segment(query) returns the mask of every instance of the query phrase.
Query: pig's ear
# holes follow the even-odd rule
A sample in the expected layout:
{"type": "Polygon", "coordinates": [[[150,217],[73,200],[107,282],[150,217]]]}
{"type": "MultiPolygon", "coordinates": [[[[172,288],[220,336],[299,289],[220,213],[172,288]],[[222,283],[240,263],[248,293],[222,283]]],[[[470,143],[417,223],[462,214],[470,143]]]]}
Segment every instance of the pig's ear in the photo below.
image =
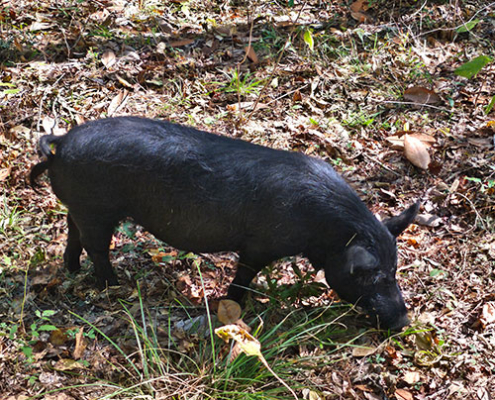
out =
{"type": "Polygon", "coordinates": [[[383,221],[384,224],[393,236],[397,237],[399,235],[412,223],[416,216],[418,212],[420,204],[418,200],[418,202],[414,204],[404,211],[398,216],[392,217],[383,221]]]}
{"type": "Polygon", "coordinates": [[[346,252],[346,263],[348,271],[352,275],[356,273],[373,270],[377,268],[378,264],[376,258],[367,250],[365,248],[358,245],[355,245],[348,248],[346,252]]]}

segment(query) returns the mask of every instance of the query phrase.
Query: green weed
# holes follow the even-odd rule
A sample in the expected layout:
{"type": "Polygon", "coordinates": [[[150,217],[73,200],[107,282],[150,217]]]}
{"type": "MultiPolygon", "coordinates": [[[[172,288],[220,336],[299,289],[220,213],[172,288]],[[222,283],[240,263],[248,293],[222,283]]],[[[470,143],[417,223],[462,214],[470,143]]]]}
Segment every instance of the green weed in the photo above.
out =
{"type": "Polygon", "coordinates": [[[247,72],[242,78],[241,75],[236,68],[228,72],[224,72],[224,73],[228,80],[226,84],[224,83],[222,88],[219,89],[227,93],[236,93],[242,96],[247,95],[258,95],[264,81],[259,79],[253,78],[253,74],[247,72]]]}

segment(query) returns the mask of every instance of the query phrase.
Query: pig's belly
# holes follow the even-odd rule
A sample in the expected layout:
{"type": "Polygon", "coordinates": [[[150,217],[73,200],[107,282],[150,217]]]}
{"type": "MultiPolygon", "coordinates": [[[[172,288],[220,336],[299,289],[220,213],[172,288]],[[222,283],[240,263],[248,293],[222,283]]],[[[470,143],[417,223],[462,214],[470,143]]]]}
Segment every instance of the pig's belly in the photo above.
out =
{"type": "Polygon", "coordinates": [[[188,251],[209,253],[223,251],[237,251],[241,249],[245,240],[244,230],[233,221],[225,220],[209,220],[191,219],[187,220],[173,217],[150,221],[148,217],[144,220],[140,218],[134,218],[135,222],[142,226],[157,238],[178,249],[188,251]]]}

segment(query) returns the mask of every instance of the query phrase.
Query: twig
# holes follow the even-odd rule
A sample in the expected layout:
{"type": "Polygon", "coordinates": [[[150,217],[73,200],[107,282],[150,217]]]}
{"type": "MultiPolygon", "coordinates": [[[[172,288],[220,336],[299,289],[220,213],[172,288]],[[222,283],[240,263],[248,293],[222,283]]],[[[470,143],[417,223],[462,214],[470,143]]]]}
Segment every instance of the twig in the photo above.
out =
{"type": "Polygon", "coordinates": [[[305,88],[311,84],[309,83],[307,83],[307,84],[285,93],[282,95],[274,99],[267,103],[267,105],[269,105],[285,97],[290,95],[290,94],[294,93],[299,90],[299,91],[305,88]]]}
{"type": "Polygon", "coordinates": [[[290,40],[295,30],[295,25],[299,19],[302,12],[306,5],[309,0],[306,0],[300,10],[295,20],[293,22],[291,19],[292,28],[277,59],[274,67],[271,73],[260,92],[260,93],[254,105],[253,109],[247,117],[248,120],[250,120],[256,110],[262,96],[266,89],[268,85],[271,81],[280,63],[281,59],[290,40]]]}
{"type": "Polygon", "coordinates": [[[485,84],[487,80],[487,78],[491,68],[491,64],[486,74],[484,74],[484,77],[482,81],[474,102],[473,110],[471,115],[473,115],[475,111],[477,103],[481,93],[482,89],[485,84]]]}
{"type": "MultiPolygon", "coordinates": [[[[39,133],[40,131],[40,127],[42,110],[44,102],[48,94],[48,88],[46,89],[44,93],[41,100],[38,113],[37,130],[39,133]]],[[[65,73],[63,73],[50,88],[50,89],[57,85],[60,80],[65,76],[65,73]]]]}
{"type": "Polygon", "coordinates": [[[412,102],[394,101],[381,100],[372,98],[369,99],[378,103],[389,104],[395,104],[412,105],[422,107],[427,107],[435,109],[440,111],[447,112],[453,112],[450,110],[445,108],[439,107],[434,106],[429,104],[424,104],[412,102]]]}
{"type": "Polygon", "coordinates": [[[396,175],[396,176],[400,176],[401,174],[391,169],[381,162],[370,156],[365,153],[362,153],[364,157],[373,162],[379,165],[386,170],[396,175]]]}
{"type": "MultiPolygon", "coordinates": [[[[252,35],[254,24],[254,18],[251,22],[251,24],[249,34],[248,45],[246,49],[245,54],[242,60],[237,66],[237,77],[239,80],[240,74],[240,67],[246,60],[248,56],[248,52],[251,47],[252,39],[252,35]]],[[[241,105],[241,99],[240,94],[238,89],[237,91],[238,103],[239,115],[239,119],[242,119],[242,115],[243,113],[241,105]]],[[[251,15],[248,7],[247,11],[248,15],[248,22],[250,21],[251,15]]]]}
{"type": "Polygon", "coordinates": [[[476,216],[475,222],[474,226],[467,232],[470,232],[476,228],[476,225],[479,220],[483,229],[487,229],[486,228],[485,224],[481,216],[477,210],[475,206],[471,200],[467,197],[461,193],[457,192],[455,192],[453,193],[454,197],[456,195],[460,196],[466,200],[470,205],[476,216]]]}
{"type": "Polygon", "coordinates": [[[451,31],[456,30],[461,27],[466,26],[466,24],[474,20],[478,14],[479,14],[485,10],[495,6],[495,2],[492,2],[479,10],[471,16],[471,17],[467,22],[463,23],[462,24],[452,28],[444,28],[434,29],[429,31],[423,32],[418,34],[418,36],[423,36],[440,31],[451,31]]]}

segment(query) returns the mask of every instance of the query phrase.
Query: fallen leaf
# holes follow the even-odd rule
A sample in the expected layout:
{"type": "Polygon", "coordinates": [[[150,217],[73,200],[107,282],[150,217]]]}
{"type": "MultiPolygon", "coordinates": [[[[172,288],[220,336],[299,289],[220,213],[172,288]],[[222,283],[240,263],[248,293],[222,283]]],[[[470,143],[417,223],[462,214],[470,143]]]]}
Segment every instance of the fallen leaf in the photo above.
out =
{"type": "Polygon", "coordinates": [[[468,143],[477,147],[489,149],[493,147],[494,145],[492,139],[488,138],[468,138],[468,143]]]}
{"type": "Polygon", "coordinates": [[[66,344],[69,339],[69,338],[65,330],[57,329],[55,330],[50,332],[50,340],[49,338],[50,343],[54,346],[61,346],[66,344]]]}
{"type": "Polygon", "coordinates": [[[436,139],[433,136],[419,133],[414,133],[406,132],[402,131],[397,133],[396,135],[390,136],[386,138],[386,141],[390,143],[393,149],[400,150],[404,148],[404,143],[405,135],[407,134],[411,137],[413,137],[421,141],[427,148],[431,146],[436,143],[436,139]]]}
{"type": "Polygon", "coordinates": [[[218,310],[217,314],[219,321],[226,325],[232,324],[240,318],[241,314],[241,306],[236,302],[232,300],[221,300],[218,306],[218,310]]]}
{"type": "Polygon", "coordinates": [[[375,353],[377,349],[376,347],[354,347],[352,353],[353,357],[366,357],[371,355],[375,353]]]}
{"type": "Polygon", "coordinates": [[[77,125],[81,125],[86,122],[85,118],[81,115],[77,114],[75,117],[75,118],[77,125]]]}
{"type": "Polygon", "coordinates": [[[322,394],[322,393],[306,388],[305,387],[302,391],[303,397],[304,399],[309,400],[324,400],[325,398],[322,394]]]}
{"type": "Polygon", "coordinates": [[[47,134],[52,134],[52,131],[55,127],[56,123],[54,119],[48,116],[45,116],[42,121],[42,124],[43,128],[47,134]]]}
{"type": "Polygon", "coordinates": [[[406,134],[404,140],[404,152],[407,159],[414,165],[419,168],[426,170],[431,161],[430,156],[424,144],[420,140],[416,138],[406,134]]]}
{"type": "Polygon", "coordinates": [[[73,352],[73,356],[75,360],[77,360],[81,358],[87,346],[87,345],[86,341],[83,335],[84,328],[82,327],[81,327],[76,335],[75,339],[76,343],[75,344],[75,348],[73,352]]]}
{"type": "Polygon", "coordinates": [[[489,302],[485,304],[484,304],[480,318],[483,328],[485,328],[489,325],[495,323],[495,302],[489,302]]]}
{"type": "Polygon", "coordinates": [[[434,91],[423,87],[415,86],[408,89],[404,92],[404,98],[414,103],[421,104],[431,104],[440,103],[441,99],[434,91]]]}
{"type": "Polygon", "coordinates": [[[432,227],[437,227],[442,223],[442,219],[436,215],[435,215],[429,213],[425,213],[417,215],[415,221],[418,225],[432,227]]]}
{"type": "Polygon", "coordinates": [[[296,102],[302,101],[302,96],[300,91],[298,90],[296,90],[293,95],[293,101],[296,102]]]}
{"type": "Polygon", "coordinates": [[[4,181],[10,174],[11,170],[11,167],[7,167],[7,168],[0,169],[0,181],[4,181]]]}
{"type": "Polygon", "coordinates": [[[356,389],[358,389],[364,392],[372,392],[372,388],[371,390],[368,386],[362,384],[358,384],[353,387],[356,389]]]}
{"type": "Polygon", "coordinates": [[[50,28],[54,25],[50,23],[40,22],[37,21],[32,23],[29,29],[31,31],[37,31],[50,29],[50,28]]]}
{"type": "Polygon", "coordinates": [[[263,357],[261,353],[261,346],[260,342],[245,330],[236,325],[226,325],[219,328],[215,329],[215,333],[223,340],[227,342],[232,338],[238,345],[239,343],[240,348],[246,355],[250,356],[263,357]]]}
{"type": "Polygon", "coordinates": [[[130,88],[134,87],[131,85],[133,84],[131,84],[127,81],[118,75],[116,75],[117,80],[124,86],[130,88]]]}
{"type": "Polygon", "coordinates": [[[215,27],[215,32],[222,36],[231,36],[235,34],[236,34],[237,30],[236,26],[231,24],[227,24],[229,25],[223,25],[215,27]]]}
{"type": "Polygon", "coordinates": [[[258,58],[252,46],[247,46],[246,48],[245,46],[245,51],[248,58],[255,64],[259,63],[258,62],[258,58]]]}
{"type": "Polygon", "coordinates": [[[61,359],[55,363],[54,368],[55,370],[62,371],[69,371],[73,370],[82,369],[84,368],[84,366],[78,362],[72,359],[61,359]]]}
{"type": "Polygon", "coordinates": [[[397,398],[397,400],[414,400],[413,394],[404,389],[397,389],[395,392],[395,394],[397,398]]]}
{"type": "Polygon", "coordinates": [[[184,39],[175,41],[169,43],[169,46],[174,47],[181,47],[189,45],[195,42],[195,39],[184,39]]]}
{"type": "Polygon", "coordinates": [[[476,393],[477,399],[482,400],[492,400],[492,398],[487,388],[483,388],[479,387],[476,393]]]}
{"type": "Polygon", "coordinates": [[[101,60],[103,64],[107,69],[115,65],[116,61],[116,56],[114,52],[110,49],[109,49],[105,51],[101,57],[101,60]]]}
{"type": "Polygon", "coordinates": [[[242,352],[249,356],[256,356],[260,362],[264,365],[275,378],[289,390],[296,400],[299,399],[298,398],[294,391],[274,372],[261,353],[261,346],[260,342],[245,330],[236,325],[226,325],[219,328],[215,329],[215,334],[223,340],[227,342],[231,339],[233,339],[242,352]]]}
{"type": "Polygon", "coordinates": [[[118,93],[112,100],[108,108],[107,113],[109,117],[113,115],[121,105],[123,102],[127,94],[127,90],[123,90],[118,93]]]}
{"type": "Polygon", "coordinates": [[[406,382],[410,385],[413,385],[420,381],[421,377],[420,373],[416,371],[410,371],[406,373],[405,372],[403,379],[406,382]]]}
{"type": "Polygon", "coordinates": [[[366,11],[366,9],[364,8],[367,2],[367,0],[358,0],[354,2],[350,5],[350,7],[351,11],[357,13],[357,12],[366,11]]]}
{"type": "Polygon", "coordinates": [[[371,17],[365,13],[363,12],[351,12],[351,17],[360,23],[370,22],[371,21],[371,17]]]}

